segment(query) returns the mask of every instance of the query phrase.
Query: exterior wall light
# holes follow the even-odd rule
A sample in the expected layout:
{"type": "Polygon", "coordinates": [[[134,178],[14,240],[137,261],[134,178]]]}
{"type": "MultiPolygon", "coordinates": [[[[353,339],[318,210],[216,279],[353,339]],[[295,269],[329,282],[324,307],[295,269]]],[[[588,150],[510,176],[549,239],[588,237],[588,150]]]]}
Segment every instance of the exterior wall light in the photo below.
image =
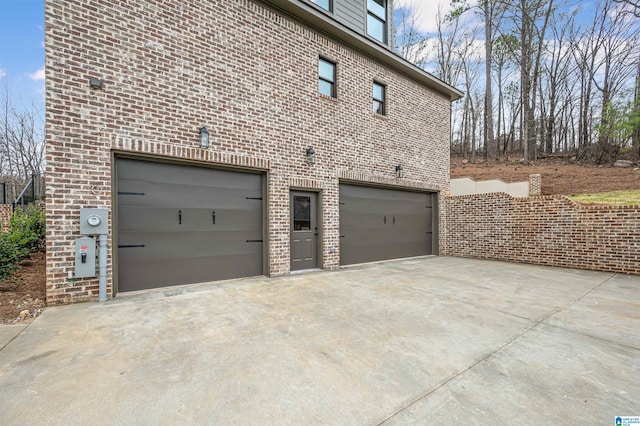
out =
{"type": "Polygon", "coordinates": [[[89,84],[91,89],[97,90],[101,90],[103,87],[103,80],[93,77],[92,76],[89,80],[89,84]]]}
{"type": "Polygon", "coordinates": [[[404,178],[404,173],[403,166],[401,165],[397,165],[395,168],[395,173],[397,178],[404,178]]]}
{"type": "Polygon", "coordinates": [[[306,155],[308,164],[312,165],[315,164],[315,159],[316,151],[312,148],[310,147],[306,149],[306,155]]]}
{"type": "Polygon", "coordinates": [[[200,148],[205,149],[209,148],[209,133],[207,129],[204,126],[199,129],[200,141],[200,148]]]}

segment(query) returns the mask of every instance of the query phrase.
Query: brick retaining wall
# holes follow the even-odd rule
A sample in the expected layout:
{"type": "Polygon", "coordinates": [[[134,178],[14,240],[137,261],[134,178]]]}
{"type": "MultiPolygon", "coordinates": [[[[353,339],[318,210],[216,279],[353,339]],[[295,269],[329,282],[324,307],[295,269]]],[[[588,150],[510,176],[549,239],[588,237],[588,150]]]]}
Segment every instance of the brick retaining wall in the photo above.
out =
{"type": "Polygon", "coordinates": [[[11,204],[0,204],[0,232],[8,232],[9,223],[13,213],[13,209],[11,204]]]}
{"type": "Polygon", "coordinates": [[[561,196],[553,196],[526,198],[512,198],[504,193],[445,197],[443,208],[446,218],[443,230],[445,243],[441,248],[442,255],[478,258],[595,270],[640,274],[640,206],[626,207],[581,205],[561,196]]]}

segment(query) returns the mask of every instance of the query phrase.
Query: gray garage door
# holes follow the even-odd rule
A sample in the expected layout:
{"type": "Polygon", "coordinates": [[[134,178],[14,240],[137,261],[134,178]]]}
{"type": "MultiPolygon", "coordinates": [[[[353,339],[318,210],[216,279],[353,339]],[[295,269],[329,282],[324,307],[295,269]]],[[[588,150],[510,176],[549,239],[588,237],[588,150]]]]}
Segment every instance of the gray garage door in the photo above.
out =
{"type": "Polygon", "coordinates": [[[262,212],[262,175],[118,158],[116,163],[118,200],[118,291],[128,291],[257,275],[263,275],[262,212]]]}
{"type": "Polygon", "coordinates": [[[341,184],[340,189],[340,256],[342,265],[354,264],[389,259],[432,254],[432,194],[341,184]]]}

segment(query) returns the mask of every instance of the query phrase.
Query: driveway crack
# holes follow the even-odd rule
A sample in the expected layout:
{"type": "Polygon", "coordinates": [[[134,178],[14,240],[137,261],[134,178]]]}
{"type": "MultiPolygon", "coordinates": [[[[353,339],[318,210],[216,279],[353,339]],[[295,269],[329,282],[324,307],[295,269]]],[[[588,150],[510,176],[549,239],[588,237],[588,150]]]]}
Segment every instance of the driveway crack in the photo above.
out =
{"type": "Polygon", "coordinates": [[[24,327],[12,338],[4,345],[1,347],[0,348],[0,352],[1,352],[12,342],[26,330],[31,324],[31,322],[24,327]]]}
{"type": "Polygon", "coordinates": [[[543,318],[527,327],[523,330],[512,337],[504,343],[472,364],[456,373],[425,393],[414,399],[386,417],[381,421],[377,423],[377,426],[381,426],[399,414],[408,409],[417,403],[425,399],[438,390],[454,380],[487,360],[506,347],[510,345],[519,338],[557,314],[567,309],[580,301],[585,297],[601,287],[616,276],[618,274],[614,273],[613,274],[565,306],[558,308],[547,315],[543,318]]]}

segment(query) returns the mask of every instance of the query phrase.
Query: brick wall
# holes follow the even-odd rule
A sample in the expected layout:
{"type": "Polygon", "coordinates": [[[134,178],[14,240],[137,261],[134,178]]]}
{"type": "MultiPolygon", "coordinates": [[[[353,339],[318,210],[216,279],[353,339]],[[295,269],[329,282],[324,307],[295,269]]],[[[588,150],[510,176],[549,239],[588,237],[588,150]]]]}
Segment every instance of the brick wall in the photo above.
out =
{"type": "Polygon", "coordinates": [[[496,193],[445,198],[446,228],[443,233],[446,241],[442,251],[444,255],[490,259],[585,269],[640,274],[640,206],[630,207],[595,206],[581,205],[561,196],[525,198],[512,198],[505,194],[496,193]]]}
{"type": "MultiPolygon", "coordinates": [[[[289,191],[291,187],[322,190],[324,207],[323,220],[322,265],[331,270],[339,265],[339,228],[338,186],[341,175],[355,176],[358,180],[440,191],[448,190],[450,100],[418,85],[403,76],[250,0],[169,2],[165,1],[93,0],[89,8],[83,0],[45,0],[47,123],[47,293],[50,304],[96,299],[97,280],[66,281],[67,272],[73,269],[73,240],[79,236],[79,207],[112,208],[112,154],[125,152],[196,161],[205,164],[248,167],[268,171],[268,194],[269,274],[275,276],[289,273],[289,191]],[[317,63],[319,54],[337,62],[337,100],[317,94],[317,63]],[[387,84],[387,117],[372,114],[372,80],[387,84]],[[211,146],[207,151],[198,149],[198,128],[204,124],[210,130],[211,146]],[[305,162],[305,148],[311,146],[317,151],[315,166],[305,162]],[[91,76],[105,80],[103,90],[90,90],[88,81],[91,76]],[[405,179],[394,179],[396,164],[403,164],[405,179]]],[[[110,223],[108,280],[109,294],[113,285],[112,252],[113,230],[110,223]]]]}
{"type": "Polygon", "coordinates": [[[13,214],[13,208],[11,204],[0,204],[0,232],[7,232],[8,230],[10,220],[13,214]]]}

